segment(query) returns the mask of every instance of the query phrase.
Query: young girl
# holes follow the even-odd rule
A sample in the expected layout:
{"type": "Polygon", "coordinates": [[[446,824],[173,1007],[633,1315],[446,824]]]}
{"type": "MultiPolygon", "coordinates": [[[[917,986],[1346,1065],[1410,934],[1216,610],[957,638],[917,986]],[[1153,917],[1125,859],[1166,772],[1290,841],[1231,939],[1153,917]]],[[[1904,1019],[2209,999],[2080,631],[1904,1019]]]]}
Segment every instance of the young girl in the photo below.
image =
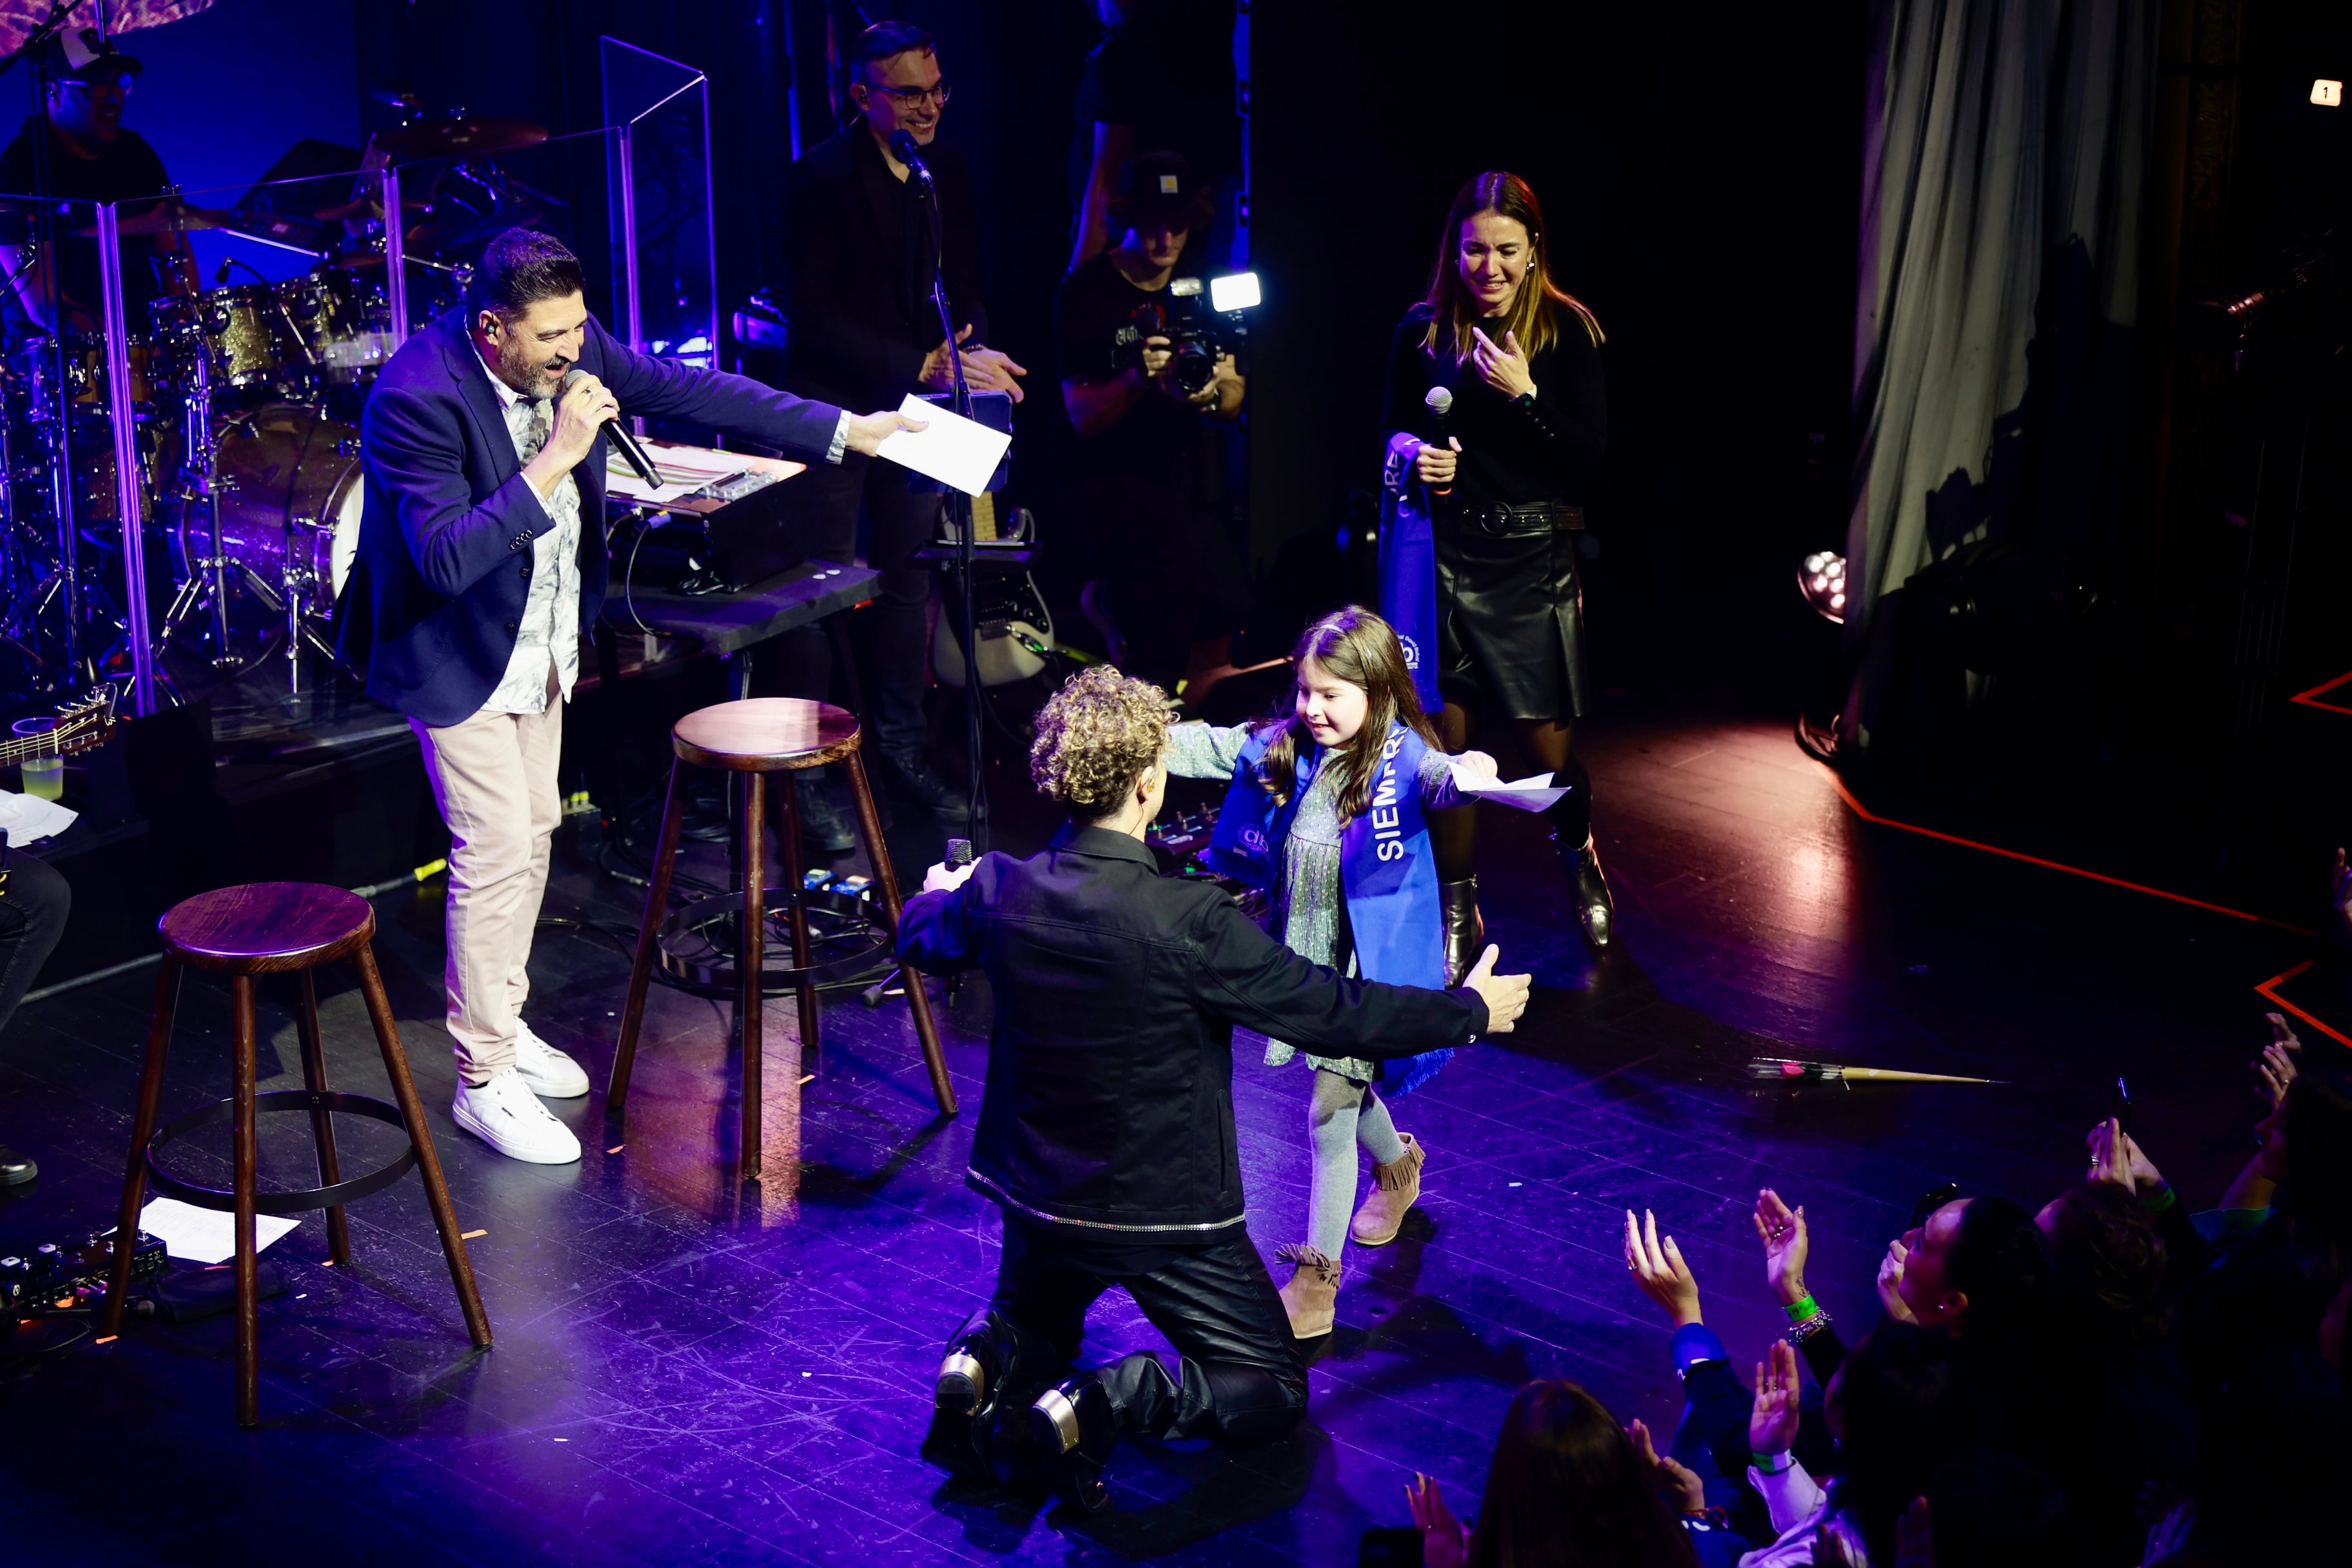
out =
{"type": "MultiPolygon", "coordinates": [[[[1353,605],[1318,620],[1300,639],[1293,713],[1253,726],[1221,728],[1192,723],[1172,728],[1166,760],[1171,773],[1232,779],[1209,857],[1218,869],[1265,888],[1274,899],[1273,931],[1304,958],[1368,978],[1437,988],[1460,979],[1445,971],[1443,920],[1423,812],[1460,804],[1454,779],[1492,780],[1496,763],[1482,752],[1446,756],[1419,703],[1397,635],[1377,614],[1353,605]]],[[[1399,1095],[1425,1080],[1451,1053],[1440,1051],[1384,1063],[1306,1057],[1313,1071],[1310,1124],[1314,1160],[1307,1242],[1279,1250],[1297,1268],[1281,1292],[1296,1339],[1313,1339],[1331,1331],[1346,1236],[1367,1247],[1392,1242],[1419,1194],[1423,1148],[1396,1130],[1376,1085],[1399,1095]],[[1350,1223],[1360,1143],[1374,1162],[1375,1186],[1350,1223]]],[[[1277,1066],[1294,1059],[1294,1047],[1270,1039],[1265,1060],[1277,1066]]]]}

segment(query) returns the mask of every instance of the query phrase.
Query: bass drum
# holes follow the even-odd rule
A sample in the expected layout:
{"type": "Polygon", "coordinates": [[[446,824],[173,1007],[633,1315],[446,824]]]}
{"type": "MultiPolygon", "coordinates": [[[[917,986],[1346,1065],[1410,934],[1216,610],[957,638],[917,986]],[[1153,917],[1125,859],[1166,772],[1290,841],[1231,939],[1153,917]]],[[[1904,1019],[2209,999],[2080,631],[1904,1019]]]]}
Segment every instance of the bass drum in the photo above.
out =
{"type": "MultiPolygon", "coordinates": [[[[348,577],[355,556],[363,497],[356,429],[299,405],[269,405],[237,416],[224,428],[215,455],[215,499],[223,553],[281,598],[299,595],[310,616],[323,623],[348,577]]],[[[202,511],[192,508],[183,525],[183,544],[192,559],[207,552],[202,511]]]]}

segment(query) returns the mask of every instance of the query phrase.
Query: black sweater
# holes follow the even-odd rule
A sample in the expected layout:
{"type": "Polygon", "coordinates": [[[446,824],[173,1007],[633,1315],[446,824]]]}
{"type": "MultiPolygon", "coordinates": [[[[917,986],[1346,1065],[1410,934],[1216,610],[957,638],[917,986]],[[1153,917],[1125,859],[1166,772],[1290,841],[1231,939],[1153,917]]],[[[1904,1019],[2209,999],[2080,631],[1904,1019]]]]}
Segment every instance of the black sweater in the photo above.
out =
{"type": "Polygon", "coordinates": [[[1486,1028],[1486,1006],[1472,990],[1435,991],[1343,977],[1295,953],[1257,928],[1214,884],[1161,877],[1146,845],[1125,833],[1071,826],[1034,857],[984,856],[960,889],[909,899],[902,914],[898,952],[911,967],[936,975],[979,968],[988,974],[995,1002],[984,1092],[967,1183],[1013,1213],[1111,1241],[1213,1241],[1244,1217],[1231,1094],[1233,1026],[1240,1024],[1329,1057],[1381,1058],[1466,1044],[1486,1028]]]}
{"type": "Polygon", "coordinates": [[[1555,500],[1580,506],[1590,499],[1608,437],[1601,353],[1573,313],[1561,309],[1561,331],[1551,345],[1530,358],[1529,371],[1537,390],[1535,408],[1527,410],[1486,383],[1472,361],[1453,363],[1422,347],[1433,313],[1427,304],[1415,304],[1396,329],[1389,359],[1382,432],[1408,431],[1428,443],[1436,441],[1436,426],[1423,401],[1431,387],[1444,384],[1455,395],[1445,430],[1462,445],[1456,488],[1483,499],[1512,502],[1555,500]]]}

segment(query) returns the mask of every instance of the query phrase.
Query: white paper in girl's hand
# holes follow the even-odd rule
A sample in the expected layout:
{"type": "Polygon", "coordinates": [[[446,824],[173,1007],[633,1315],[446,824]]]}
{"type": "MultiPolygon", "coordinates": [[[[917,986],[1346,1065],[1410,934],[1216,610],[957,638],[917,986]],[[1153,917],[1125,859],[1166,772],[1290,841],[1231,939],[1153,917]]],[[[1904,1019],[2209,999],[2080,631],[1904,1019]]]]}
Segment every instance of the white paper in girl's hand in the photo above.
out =
{"type": "Polygon", "coordinates": [[[1557,803],[1572,786],[1553,786],[1549,772],[1515,782],[1473,783],[1465,780],[1458,764],[1454,770],[1456,793],[1465,800],[1486,799],[1523,811],[1540,814],[1557,803]]]}
{"type": "Polygon", "coordinates": [[[1011,437],[909,394],[901,405],[900,414],[927,422],[927,428],[919,432],[901,430],[887,436],[877,450],[879,456],[964,492],[975,495],[983,491],[1010,443],[1011,437]]]}

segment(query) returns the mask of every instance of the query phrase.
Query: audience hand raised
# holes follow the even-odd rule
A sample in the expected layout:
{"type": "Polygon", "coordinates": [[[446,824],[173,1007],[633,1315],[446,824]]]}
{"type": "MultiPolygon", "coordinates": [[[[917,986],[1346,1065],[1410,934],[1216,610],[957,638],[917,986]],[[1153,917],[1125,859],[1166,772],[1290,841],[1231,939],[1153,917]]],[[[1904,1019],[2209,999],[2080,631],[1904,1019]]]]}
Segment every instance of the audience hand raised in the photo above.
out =
{"type": "Polygon", "coordinates": [[[1785,1453],[1793,1446],[1799,1428],[1800,1378],[1796,1351],[1784,1341],[1774,1341],[1766,1361],[1756,1364],[1756,1389],[1748,1431],[1750,1451],[1769,1456],[1785,1453]]]}
{"type": "Polygon", "coordinates": [[[1417,1472],[1414,1483],[1408,1485],[1408,1500],[1414,1524],[1423,1533],[1423,1568],[1461,1568],[1467,1559],[1469,1533],[1450,1513],[1436,1482],[1417,1472]]]}
{"type": "Polygon", "coordinates": [[[2095,1126],[2085,1137],[2090,1157],[2089,1182],[2123,1186],[2144,1198],[2156,1197],[2167,1185],[2159,1172],[2122,1128],[2119,1120],[2112,1118],[2095,1126]]]}
{"type": "Polygon", "coordinates": [[[1753,1221],[1765,1252],[1768,1284],[1784,1307],[1792,1307],[1806,1297],[1805,1270],[1809,1257],[1809,1236],[1802,1205],[1791,1210],[1772,1188],[1759,1189],[1753,1221]]]}
{"type": "Polygon", "coordinates": [[[1697,1513],[1706,1508],[1704,1482],[1696,1473],[1669,1456],[1656,1452],[1652,1435],[1644,1423],[1637,1418],[1624,1428],[1639,1459],[1652,1471],[1654,1483],[1661,1497],[1678,1513],[1697,1513]]]}
{"type": "Polygon", "coordinates": [[[2273,1111],[2283,1104],[2286,1090],[2298,1073],[2295,1054],[2302,1050],[2302,1044],[2283,1015],[2273,1012],[2265,1015],[2273,1037],[2253,1065],[2261,1079],[2260,1092],[2273,1111]]]}
{"type": "Polygon", "coordinates": [[[1463,978],[1463,985],[1476,992],[1488,1008],[1487,1034],[1512,1033],[1516,1020],[1527,1008],[1532,977],[1527,974],[1496,975],[1493,972],[1499,954],[1499,947],[1489,943],[1470,973],[1463,978]]]}
{"type": "Polygon", "coordinates": [[[1627,1265],[1642,1292],[1666,1310],[1675,1329],[1702,1321],[1697,1287],[1671,1235],[1660,1242],[1654,1213],[1643,1211],[1646,1231],[1629,1208],[1625,1215],[1624,1247],[1627,1265]]]}

